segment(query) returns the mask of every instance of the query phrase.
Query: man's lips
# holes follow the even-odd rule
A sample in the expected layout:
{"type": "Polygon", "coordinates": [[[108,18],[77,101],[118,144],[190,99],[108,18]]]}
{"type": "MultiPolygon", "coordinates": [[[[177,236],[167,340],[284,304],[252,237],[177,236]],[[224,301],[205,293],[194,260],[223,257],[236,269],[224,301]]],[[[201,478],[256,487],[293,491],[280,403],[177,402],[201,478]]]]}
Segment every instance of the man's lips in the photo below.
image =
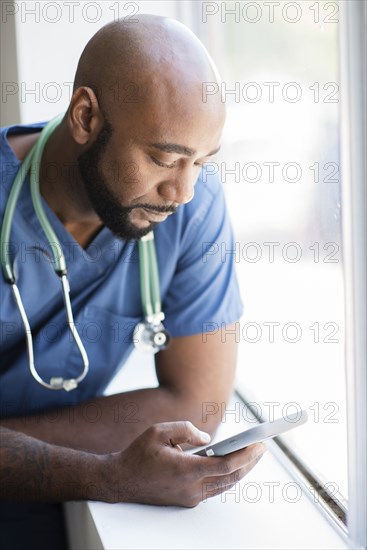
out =
{"type": "Polygon", "coordinates": [[[165,220],[172,212],[160,212],[144,208],[142,208],[143,212],[145,213],[148,220],[154,222],[161,222],[165,220]]]}

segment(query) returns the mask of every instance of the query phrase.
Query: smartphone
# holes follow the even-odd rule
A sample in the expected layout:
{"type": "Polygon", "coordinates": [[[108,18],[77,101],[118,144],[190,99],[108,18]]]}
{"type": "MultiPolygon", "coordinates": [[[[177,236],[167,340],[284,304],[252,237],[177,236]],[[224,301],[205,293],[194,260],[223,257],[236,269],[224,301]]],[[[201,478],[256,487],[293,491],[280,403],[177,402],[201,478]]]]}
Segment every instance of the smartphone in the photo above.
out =
{"type": "Polygon", "coordinates": [[[265,422],[255,426],[247,430],[215,444],[211,446],[208,446],[193,454],[201,456],[224,456],[238,450],[243,449],[251,444],[275,437],[303,424],[307,421],[308,417],[307,411],[303,410],[295,413],[275,420],[271,422],[265,422]]]}

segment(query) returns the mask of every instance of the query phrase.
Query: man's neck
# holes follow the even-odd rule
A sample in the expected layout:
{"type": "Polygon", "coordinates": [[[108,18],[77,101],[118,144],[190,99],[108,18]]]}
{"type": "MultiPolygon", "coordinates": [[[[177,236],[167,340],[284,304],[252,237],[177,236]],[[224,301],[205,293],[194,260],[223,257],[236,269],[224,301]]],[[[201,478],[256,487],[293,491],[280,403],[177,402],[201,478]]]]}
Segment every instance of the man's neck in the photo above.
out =
{"type": "MultiPolygon", "coordinates": [[[[90,206],[85,194],[79,174],[75,155],[68,145],[62,131],[59,127],[50,137],[45,147],[41,162],[40,179],[40,190],[43,197],[69,232],[82,247],[86,248],[101,229],[102,224],[90,206]]],[[[8,141],[14,153],[19,160],[22,162],[39,137],[38,131],[37,133],[9,136],[8,141]]]]}

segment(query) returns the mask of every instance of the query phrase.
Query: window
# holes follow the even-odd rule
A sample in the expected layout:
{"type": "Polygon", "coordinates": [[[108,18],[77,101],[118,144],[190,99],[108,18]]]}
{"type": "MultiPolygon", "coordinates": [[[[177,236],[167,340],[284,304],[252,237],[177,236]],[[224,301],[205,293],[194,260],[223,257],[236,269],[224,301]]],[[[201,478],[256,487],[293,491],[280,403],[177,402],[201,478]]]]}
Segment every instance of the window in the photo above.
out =
{"type": "Polygon", "coordinates": [[[236,334],[240,344],[238,379],[260,417],[269,420],[300,408],[308,409],[310,419],[307,425],[284,438],[333,491],[347,497],[346,411],[343,342],[344,326],[344,306],[340,227],[341,198],[340,193],[339,141],[338,6],[336,2],[282,3],[273,13],[262,3],[216,3],[219,12],[205,15],[209,8],[203,4],[203,11],[221,53],[219,59],[223,81],[222,92],[228,108],[228,120],[225,132],[222,159],[206,169],[218,171],[226,190],[236,237],[236,249],[227,251],[225,243],[217,243],[223,262],[231,255],[235,257],[246,312],[236,334]]]}
{"type": "MultiPolygon", "coordinates": [[[[344,2],[312,1],[297,2],[201,2],[198,32],[219,66],[223,82],[220,91],[205,85],[202,93],[221,93],[228,110],[228,120],[223,141],[221,158],[207,166],[207,170],[218,172],[225,188],[236,237],[236,249],[228,250],[223,242],[215,249],[224,262],[231,254],[235,258],[246,311],[234,335],[223,332],[223,338],[237,338],[240,343],[238,374],[238,389],[260,420],[266,420],[303,408],[308,409],[310,419],[307,425],[280,439],[281,446],[318,486],[330,495],[329,503],[345,523],[348,504],[347,392],[350,412],[359,390],[349,382],[346,392],[345,335],[354,331],[344,323],[353,300],[365,297],[365,280],[353,298],[351,290],[355,277],[345,299],[345,282],[356,267],[345,265],[352,257],[342,248],[341,221],[352,216],[349,200],[345,211],[341,192],[340,139],[340,88],[339,65],[344,67],[345,90],[361,90],[365,68],[365,42],[362,25],[365,15],[361,2],[349,2],[349,16],[344,2]],[[353,83],[346,76],[352,57],[345,58],[358,50],[353,83]],[[340,12],[345,13],[341,52],[338,43],[340,12]]],[[[362,360],[358,372],[363,387],[359,401],[365,428],[365,364],[362,360]]],[[[358,230],[351,236],[351,226],[344,225],[343,242],[351,241],[355,250],[357,235],[362,235],[363,220],[358,230]]],[[[353,158],[360,170],[360,201],[365,197],[363,173],[364,152],[353,158]]],[[[364,129],[365,101],[360,95],[354,115],[364,129]]],[[[353,134],[344,135],[344,163],[349,165],[345,153],[353,134]]],[[[359,248],[359,265],[365,269],[365,249],[359,248]]],[[[365,475],[362,471],[363,496],[359,499],[365,512],[365,475]]],[[[354,464],[350,464],[349,479],[355,484],[354,464]]],[[[365,354],[365,332],[358,341],[365,354]]],[[[365,449],[359,460],[359,467],[365,466],[365,449]]],[[[354,433],[358,431],[349,416],[349,429],[354,433]]],[[[345,168],[345,187],[352,185],[345,168]]],[[[364,304],[358,311],[365,324],[364,304]]],[[[350,359],[347,366],[349,374],[355,367],[350,359]]]]}

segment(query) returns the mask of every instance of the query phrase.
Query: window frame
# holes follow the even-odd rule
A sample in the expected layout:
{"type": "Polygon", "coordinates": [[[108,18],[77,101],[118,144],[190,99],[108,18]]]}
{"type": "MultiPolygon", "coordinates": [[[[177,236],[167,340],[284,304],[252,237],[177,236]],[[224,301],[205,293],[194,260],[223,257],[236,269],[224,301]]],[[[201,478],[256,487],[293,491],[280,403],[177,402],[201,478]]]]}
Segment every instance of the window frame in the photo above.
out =
{"type": "Polygon", "coordinates": [[[348,529],[351,546],[357,548],[367,548],[367,531],[366,527],[367,507],[367,424],[366,335],[367,331],[366,314],[366,258],[367,254],[366,223],[366,163],[365,152],[367,147],[366,130],[367,119],[366,112],[366,85],[367,43],[366,39],[367,15],[367,0],[342,0],[340,4],[340,73],[341,95],[341,153],[342,199],[343,205],[342,228],[345,294],[346,328],[346,347],[345,352],[347,396],[348,462],[349,499],[348,506],[348,529]]]}
{"type": "MultiPolygon", "coordinates": [[[[306,466],[301,457],[287,447],[280,437],[270,443],[270,448],[290,474],[302,483],[308,494],[311,482],[319,497],[320,509],[339,532],[354,547],[367,549],[367,532],[365,524],[367,513],[367,425],[366,336],[367,332],[366,315],[366,282],[367,278],[366,261],[367,250],[365,209],[366,201],[366,162],[364,153],[367,149],[366,129],[367,125],[366,107],[367,27],[367,0],[339,0],[340,13],[339,32],[339,59],[341,98],[340,111],[341,129],[340,140],[342,211],[342,231],[345,295],[345,351],[347,403],[348,449],[348,480],[349,488],[348,511],[336,496],[329,495],[323,489],[322,480],[306,466]]],[[[208,47],[214,34],[208,26],[197,23],[201,20],[202,2],[184,2],[185,8],[180,14],[183,22],[189,26],[208,47]]],[[[247,407],[251,410],[244,388],[237,382],[236,391],[247,407]]]]}
{"type": "MultiPolygon", "coordinates": [[[[287,445],[282,436],[279,436],[267,441],[267,446],[273,454],[290,475],[300,486],[303,492],[311,499],[313,503],[318,505],[320,511],[332,526],[344,540],[348,540],[348,531],[347,522],[348,512],[343,503],[343,497],[338,493],[333,493],[327,489],[324,482],[307,464],[302,458],[301,454],[297,453],[287,445]]],[[[247,396],[245,387],[237,379],[235,392],[242,401],[249,412],[260,423],[264,422],[267,420],[258,416],[256,408],[252,407],[250,396],[247,396]]]]}

